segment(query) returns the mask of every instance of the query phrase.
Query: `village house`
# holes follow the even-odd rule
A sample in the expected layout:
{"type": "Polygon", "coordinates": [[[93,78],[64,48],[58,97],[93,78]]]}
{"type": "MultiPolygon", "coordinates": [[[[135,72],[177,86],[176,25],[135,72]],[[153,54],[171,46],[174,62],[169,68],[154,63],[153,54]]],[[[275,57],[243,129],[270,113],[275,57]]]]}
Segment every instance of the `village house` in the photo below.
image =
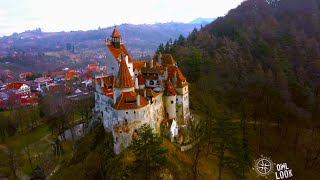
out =
{"type": "Polygon", "coordinates": [[[106,129],[112,132],[114,140],[114,152],[119,153],[125,148],[129,146],[137,131],[143,124],[147,123],[153,128],[156,133],[160,133],[164,129],[170,130],[172,139],[179,134],[179,128],[187,124],[192,119],[189,108],[189,94],[188,83],[182,73],[177,66],[177,64],[170,54],[159,54],[154,56],[151,60],[143,61],[134,61],[130,56],[123,43],[120,35],[116,28],[111,35],[105,42],[108,49],[106,66],[108,74],[95,77],[96,90],[95,95],[95,110],[102,120],[106,129]]]}
{"type": "Polygon", "coordinates": [[[0,93],[1,95],[0,99],[1,97],[2,104],[13,106],[26,105],[34,105],[38,104],[38,99],[37,95],[31,92],[31,87],[26,84],[22,82],[12,82],[4,86],[0,93]]]}

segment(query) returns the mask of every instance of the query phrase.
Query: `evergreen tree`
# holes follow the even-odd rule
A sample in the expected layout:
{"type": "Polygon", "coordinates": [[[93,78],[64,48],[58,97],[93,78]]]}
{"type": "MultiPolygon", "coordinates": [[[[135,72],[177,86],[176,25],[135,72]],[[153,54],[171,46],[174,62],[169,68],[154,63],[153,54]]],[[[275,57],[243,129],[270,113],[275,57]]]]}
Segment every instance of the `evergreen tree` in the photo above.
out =
{"type": "Polygon", "coordinates": [[[146,179],[150,179],[153,172],[157,170],[166,163],[166,156],[165,158],[166,149],[161,146],[162,142],[162,138],[155,134],[152,129],[149,124],[143,124],[137,133],[137,137],[132,141],[132,143],[131,147],[133,151],[137,158],[135,162],[135,166],[143,168],[144,173],[146,179]]]}
{"type": "Polygon", "coordinates": [[[157,55],[159,52],[164,53],[165,52],[164,45],[165,44],[161,43],[158,48],[156,52],[157,55]]]}

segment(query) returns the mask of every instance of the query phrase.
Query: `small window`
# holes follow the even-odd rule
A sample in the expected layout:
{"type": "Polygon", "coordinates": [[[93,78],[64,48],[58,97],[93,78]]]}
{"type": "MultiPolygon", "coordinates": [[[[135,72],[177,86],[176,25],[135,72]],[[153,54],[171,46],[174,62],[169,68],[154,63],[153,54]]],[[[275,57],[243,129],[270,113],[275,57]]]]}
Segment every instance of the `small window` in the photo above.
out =
{"type": "Polygon", "coordinates": [[[136,114],[135,110],[134,113],[135,114],[136,114]]]}
{"type": "Polygon", "coordinates": [[[128,112],[125,113],[128,114],[128,112]]]}
{"type": "Polygon", "coordinates": [[[171,101],[171,105],[172,104],[175,102],[171,101]]]}
{"type": "Polygon", "coordinates": [[[154,85],[154,84],[153,80],[150,80],[150,85],[154,85]]]}

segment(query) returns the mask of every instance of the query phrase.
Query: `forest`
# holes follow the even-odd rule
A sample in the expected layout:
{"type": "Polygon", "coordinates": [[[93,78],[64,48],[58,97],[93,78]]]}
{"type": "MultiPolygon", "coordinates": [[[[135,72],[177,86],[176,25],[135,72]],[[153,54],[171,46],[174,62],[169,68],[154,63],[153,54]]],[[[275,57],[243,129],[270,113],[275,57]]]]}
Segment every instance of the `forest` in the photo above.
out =
{"type": "Polygon", "coordinates": [[[204,127],[208,132],[205,140],[208,145],[213,145],[222,168],[247,173],[251,163],[262,154],[273,157],[274,161],[287,161],[296,171],[298,178],[315,179],[314,171],[320,167],[320,123],[319,119],[320,111],[319,107],[320,97],[320,49],[319,44],[320,36],[319,32],[320,0],[247,0],[235,9],[231,10],[225,17],[221,17],[199,30],[195,29],[188,37],[181,36],[177,39],[160,45],[157,52],[173,54],[179,66],[194,86],[191,92],[191,103],[195,109],[203,113],[205,117],[204,127]],[[243,161],[242,165],[237,168],[224,166],[223,163],[228,164],[225,152],[236,153],[230,157],[241,157],[237,162],[243,161]],[[230,121],[239,122],[239,126],[234,131],[234,125],[230,125],[230,121]],[[240,141],[241,151],[236,149],[239,139],[240,141]],[[220,127],[225,131],[219,131],[220,127]]]}

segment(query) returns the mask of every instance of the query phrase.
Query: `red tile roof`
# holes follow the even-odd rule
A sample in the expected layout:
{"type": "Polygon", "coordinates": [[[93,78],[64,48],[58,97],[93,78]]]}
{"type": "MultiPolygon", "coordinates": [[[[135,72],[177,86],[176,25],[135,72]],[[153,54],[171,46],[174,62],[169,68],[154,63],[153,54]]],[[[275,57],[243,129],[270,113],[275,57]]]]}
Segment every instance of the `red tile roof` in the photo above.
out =
{"type": "Polygon", "coordinates": [[[115,81],[115,77],[112,75],[108,76],[107,76],[100,78],[96,78],[98,84],[101,86],[101,80],[102,78],[105,85],[105,87],[112,86],[112,87],[116,84],[114,83],[115,81]]]}
{"type": "Polygon", "coordinates": [[[165,90],[164,94],[168,96],[173,96],[177,94],[177,92],[175,90],[173,85],[170,80],[167,80],[166,84],[165,85],[165,90]]]}
{"type": "Polygon", "coordinates": [[[108,97],[113,97],[113,89],[109,89],[105,87],[101,87],[101,89],[105,95],[110,96],[108,97]]]}
{"type": "Polygon", "coordinates": [[[97,66],[97,64],[88,64],[87,68],[91,70],[96,68],[97,66]]]}
{"type": "Polygon", "coordinates": [[[31,97],[24,98],[20,98],[20,102],[22,105],[25,104],[38,104],[39,100],[38,97],[30,96],[31,97]]]}
{"type": "Polygon", "coordinates": [[[138,89],[134,90],[137,91],[135,92],[141,95],[142,96],[144,96],[145,90],[146,92],[146,96],[149,97],[153,97],[151,98],[156,97],[162,93],[163,92],[158,92],[158,93],[149,88],[145,88],[147,89],[138,89]]]}
{"type": "Polygon", "coordinates": [[[72,79],[73,77],[73,73],[68,73],[65,77],[66,80],[72,79]]]}
{"type": "Polygon", "coordinates": [[[138,77],[138,84],[140,85],[145,84],[145,82],[144,78],[142,74],[139,74],[138,77]]]}
{"type": "Polygon", "coordinates": [[[141,68],[145,65],[146,61],[142,60],[138,61],[133,61],[133,67],[134,71],[136,68],[138,71],[142,69],[141,68]]]}
{"type": "Polygon", "coordinates": [[[174,75],[176,72],[177,76],[177,87],[181,87],[179,88],[187,86],[189,84],[186,80],[186,79],[180,70],[177,66],[169,66],[167,67],[168,73],[168,78],[174,78],[174,75]]]}
{"type": "Polygon", "coordinates": [[[131,91],[129,92],[122,92],[120,96],[118,98],[116,102],[113,107],[113,108],[118,110],[133,109],[138,109],[146,106],[150,103],[142,96],[140,96],[140,105],[137,105],[137,94],[135,92],[131,91]]]}
{"type": "Polygon", "coordinates": [[[116,86],[116,87],[121,88],[127,88],[134,87],[134,83],[129,71],[128,68],[127,64],[124,58],[124,56],[122,56],[122,61],[121,59],[118,75],[116,86]]]}
{"type": "Polygon", "coordinates": [[[15,90],[21,89],[19,88],[25,83],[19,82],[12,82],[6,85],[6,89],[15,90]]]}
{"type": "Polygon", "coordinates": [[[121,37],[117,29],[115,28],[113,31],[111,36],[109,37],[117,38],[121,37]]]}
{"type": "Polygon", "coordinates": [[[123,53],[127,55],[128,57],[128,62],[133,62],[130,55],[129,54],[124,45],[125,44],[120,44],[120,48],[115,48],[112,44],[108,44],[107,46],[110,51],[114,57],[118,62],[119,64],[120,62],[119,58],[118,60],[119,54],[123,53]]]}
{"type": "Polygon", "coordinates": [[[152,75],[143,75],[143,78],[149,80],[158,80],[158,76],[152,75]]]}
{"type": "MultiPolygon", "coordinates": [[[[171,65],[176,65],[176,61],[174,59],[171,54],[162,54],[162,60],[161,65],[164,67],[171,65]]],[[[154,61],[158,62],[158,56],[160,55],[154,55],[153,58],[154,61]]]]}
{"type": "Polygon", "coordinates": [[[146,67],[142,67],[141,72],[144,73],[149,73],[164,74],[166,70],[166,68],[164,67],[157,67],[155,66],[151,68],[146,67]]]}

